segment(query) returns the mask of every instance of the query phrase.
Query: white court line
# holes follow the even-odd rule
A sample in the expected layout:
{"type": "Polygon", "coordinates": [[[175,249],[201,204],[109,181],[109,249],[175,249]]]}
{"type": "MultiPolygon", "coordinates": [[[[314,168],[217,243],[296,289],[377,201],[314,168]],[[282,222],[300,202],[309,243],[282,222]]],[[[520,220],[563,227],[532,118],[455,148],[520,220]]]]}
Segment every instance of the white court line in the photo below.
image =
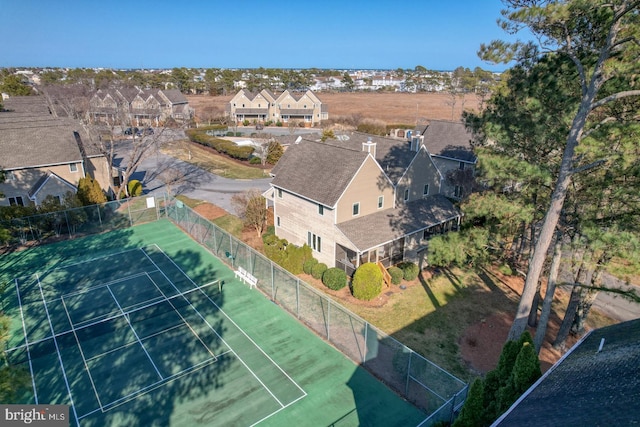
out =
{"type": "Polygon", "coordinates": [[[115,301],[130,327],[136,338],[140,344],[143,350],[149,359],[157,373],[160,378],[163,379],[163,377],[159,370],[153,361],[153,360],[147,351],[144,345],[138,336],[129,319],[127,313],[126,315],[116,298],[109,287],[107,285],[107,288],[111,294],[111,295],[115,301]]]}
{"type": "MultiPolygon", "coordinates": [[[[173,260],[171,257],[167,256],[161,248],[154,244],[161,254],[171,262],[207,299],[247,338],[269,361],[278,369],[303,393],[303,397],[308,395],[282,368],[252,339],[235,322],[200,288],[193,281],[173,260]]],[[[263,386],[281,406],[285,407],[271,391],[257,376],[234,351],[233,352],[240,361],[263,386]]],[[[187,300],[192,307],[206,323],[220,338],[229,348],[231,348],[217,332],[192,304],[187,300]]],[[[161,272],[164,276],[164,273],[143,249],[142,251],[161,272]]],[[[167,278],[168,281],[175,287],[172,281],[167,278]]]]}
{"type": "MultiPolygon", "coordinates": [[[[25,344],[27,352],[28,358],[29,367],[31,375],[32,384],[34,392],[35,404],[38,404],[38,399],[36,387],[35,382],[35,377],[33,371],[32,363],[29,348],[29,344],[26,329],[25,321],[23,313],[23,308],[21,302],[20,292],[18,286],[18,279],[16,278],[14,282],[16,288],[16,292],[19,304],[19,309],[22,322],[23,331],[25,339],[25,344]]],[[[15,349],[22,346],[14,347],[15,349]]]]}
{"type": "MultiPolygon", "coordinates": [[[[91,361],[109,354],[137,343],[134,341],[130,342],[122,345],[112,349],[99,354],[86,360],[91,361]]],[[[141,338],[141,340],[145,340],[172,330],[182,326],[183,325],[176,325],[176,326],[157,332],[141,338]]]]}
{"type": "MultiPolygon", "coordinates": [[[[79,351],[84,363],[85,369],[89,377],[91,384],[100,407],[102,410],[102,404],[90,371],[79,340],[74,328],[73,333],[77,343],[79,351]]],[[[68,318],[71,326],[73,327],[73,323],[71,319],[64,300],[62,300],[62,304],[64,308],[68,318]]]]}
{"type": "Polygon", "coordinates": [[[165,298],[169,303],[175,311],[192,333],[204,347],[212,357],[217,358],[211,350],[204,342],[198,334],[176,308],[172,302],[168,300],[166,296],[163,291],[162,291],[151,277],[149,277],[149,281],[150,279],[154,285],[158,290],[165,298]]]}
{"type": "Polygon", "coordinates": [[[45,310],[50,327],[56,349],[57,354],[58,358],[62,371],[65,383],[69,397],[71,406],[75,417],[79,427],[79,418],[78,418],[70,388],[69,382],[66,373],[58,345],[56,336],[47,306],[42,287],[40,283],[39,277],[37,273],[35,275],[37,280],[45,310]]]}
{"type": "MultiPolygon", "coordinates": [[[[215,362],[214,358],[210,358],[197,364],[183,370],[164,379],[151,384],[105,405],[104,413],[108,411],[146,394],[162,386],[178,379],[192,372],[194,372],[207,366],[215,362]]],[[[99,411],[99,408],[80,416],[80,420],[90,415],[99,411]]],[[[230,352],[230,351],[219,354],[218,356],[222,356],[230,352]]]]}
{"type": "Polygon", "coordinates": [[[134,248],[125,250],[104,255],[87,259],[73,263],[68,264],[64,264],[41,272],[41,275],[49,272],[63,269],[91,262],[102,259],[107,258],[114,256],[118,256],[130,252],[137,251],[139,248],[134,248]]]}
{"type": "Polygon", "coordinates": [[[97,285],[87,288],[79,290],[74,292],[70,292],[62,295],[59,297],[62,298],[69,297],[79,295],[93,291],[99,288],[105,287],[114,284],[126,281],[127,280],[136,278],[141,276],[145,276],[148,272],[141,272],[128,276],[112,280],[108,282],[97,285]]]}

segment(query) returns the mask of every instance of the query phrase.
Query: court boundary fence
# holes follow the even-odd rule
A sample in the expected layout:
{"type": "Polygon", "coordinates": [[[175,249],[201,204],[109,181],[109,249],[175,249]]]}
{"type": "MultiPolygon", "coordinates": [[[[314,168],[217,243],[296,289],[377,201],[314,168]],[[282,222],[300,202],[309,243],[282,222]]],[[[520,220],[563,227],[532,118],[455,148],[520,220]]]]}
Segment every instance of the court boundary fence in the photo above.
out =
{"type": "Polygon", "coordinates": [[[361,366],[402,397],[429,415],[419,425],[428,426],[441,421],[450,422],[464,402],[468,389],[467,384],[380,330],[313,287],[287,271],[235,237],[206,219],[177,199],[165,196],[144,196],[5,221],[0,221],[0,226],[10,231],[12,245],[44,244],[122,229],[167,218],[228,265],[235,270],[241,267],[258,279],[257,288],[316,334],[361,366]]]}
{"type": "Polygon", "coordinates": [[[380,330],[318,290],[284,269],[229,233],[212,223],[178,200],[171,198],[166,200],[165,209],[168,218],[198,242],[235,270],[241,267],[258,279],[257,287],[274,302],[286,310],[303,324],[355,362],[363,367],[398,394],[430,415],[419,425],[427,426],[440,421],[452,422],[454,413],[461,408],[468,390],[467,384],[380,330]]]}

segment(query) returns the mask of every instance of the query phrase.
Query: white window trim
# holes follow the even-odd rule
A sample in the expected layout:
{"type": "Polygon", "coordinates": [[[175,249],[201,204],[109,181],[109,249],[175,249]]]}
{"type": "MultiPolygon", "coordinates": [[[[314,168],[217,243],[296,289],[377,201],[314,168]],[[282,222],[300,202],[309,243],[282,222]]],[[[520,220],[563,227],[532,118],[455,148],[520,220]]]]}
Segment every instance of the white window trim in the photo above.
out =
{"type": "Polygon", "coordinates": [[[378,209],[382,209],[384,206],[384,197],[383,195],[378,197],[378,209]]]}

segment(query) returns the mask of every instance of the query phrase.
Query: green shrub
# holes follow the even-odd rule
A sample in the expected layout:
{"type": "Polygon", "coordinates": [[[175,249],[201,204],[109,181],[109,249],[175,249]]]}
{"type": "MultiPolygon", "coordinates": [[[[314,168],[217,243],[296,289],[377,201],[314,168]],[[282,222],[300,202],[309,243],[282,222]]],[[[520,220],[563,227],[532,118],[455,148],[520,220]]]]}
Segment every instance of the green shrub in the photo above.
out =
{"type": "Polygon", "coordinates": [[[143,191],[142,183],[140,181],[136,180],[130,180],[127,185],[128,192],[131,197],[136,197],[141,195],[143,191]]]}
{"type": "Polygon", "coordinates": [[[513,275],[513,272],[511,268],[508,264],[503,264],[497,269],[503,274],[509,276],[513,275]]]}
{"type": "Polygon", "coordinates": [[[354,274],[352,284],[352,291],[355,298],[368,301],[378,296],[382,289],[383,279],[383,275],[377,264],[373,263],[365,263],[357,268],[354,274]]]}
{"type": "Polygon", "coordinates": [[[191,141],[192,141],[201,145],[212,148],[222,154],[241,160],[247,160],[254,153],[254,148],[249,146],[238,146],[232,142],[209,135],[206,132],[199,129],[189,129],[185,132],[191,141]]]}
{"type": "Polygon", "coordinates": [[[345,272],[341,269],[336,267],[332,267],[327,269],[322,276],[322,281],[324,285],[333,290],[339,290],[345,287],[347,282],[347,277],[345,272]]]}
{"type": "Polygon", "coordinates": [[[248,162],[251,164],[261,164],[261,162],[262,162],[260,157],[251,157],[250,161],[248,162]]]}
{"type": "Polygon", "coordinates": [[[403,272],[403,278],[407,281],[411,281],[415,280],[418,276],[419,272],[419,268],[417,264],[410,262],[403,262],[397,265],[403,272]]]}
{"type": "Polygon", "coordinates": [[[242,126],[249,126],[250,122],[248,119],[244,119],[246,120],[243,120],[242,124],[244,125],[242,126]]]}
{"type": "Polygon", "coordinates": [[[311,275],[316,279],[321,279],[323,275],[323,273],[327,270],[328,266],[324,263],[316,263],[312,268],[312,270],[311,275]]]}
{"type": "Polygon", "coordinates": [[[313,266],[315,266],[318,262],[318,260],[314,258],[309,258],[311,259],[306,260],[304,264],[303,265],[303,270],[305,274],[307,274],[311,275],[313,266]]]}
{"type": "Polygon", "coordinates": [[[387,270],[391,277],[391,283],[395,285],[399,285],[402,281],[404,277],[404,273],[402,269],[398,268],[399,267],[392,266],[387,269],[387,270]]]}

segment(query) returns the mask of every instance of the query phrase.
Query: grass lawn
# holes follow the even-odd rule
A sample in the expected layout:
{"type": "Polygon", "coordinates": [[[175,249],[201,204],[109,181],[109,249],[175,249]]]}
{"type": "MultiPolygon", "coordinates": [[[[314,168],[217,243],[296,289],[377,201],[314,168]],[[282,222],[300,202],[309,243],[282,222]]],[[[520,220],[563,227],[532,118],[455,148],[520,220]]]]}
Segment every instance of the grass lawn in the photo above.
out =
{"type": "Polygon", "coordinates": [[[260,168],[248,166],[236,161],[215,153],[187,140],[181,141],[174,141],[163,144],[162,152],[166,154],[195,165],[211,173],[224,177],[234,179],[259,179],[268,177],[268,172],[260,168]]]}

